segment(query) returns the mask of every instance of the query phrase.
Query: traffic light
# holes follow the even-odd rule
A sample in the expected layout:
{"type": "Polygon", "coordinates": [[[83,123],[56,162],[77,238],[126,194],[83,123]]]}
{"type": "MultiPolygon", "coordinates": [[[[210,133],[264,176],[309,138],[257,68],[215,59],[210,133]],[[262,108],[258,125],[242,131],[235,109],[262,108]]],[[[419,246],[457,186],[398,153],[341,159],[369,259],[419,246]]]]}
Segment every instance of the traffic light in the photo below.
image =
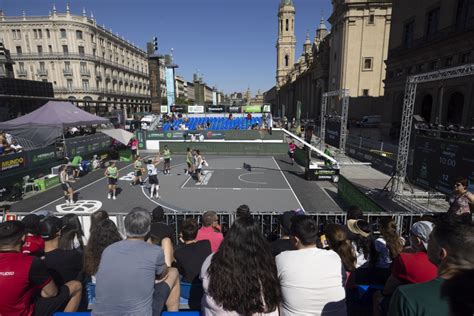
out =
{"type": "Polygon", "coordinates": [[[157,37],[153,37],[153,46],[155,51],[159,50],[158,49],[158,44],[157,37]]]}

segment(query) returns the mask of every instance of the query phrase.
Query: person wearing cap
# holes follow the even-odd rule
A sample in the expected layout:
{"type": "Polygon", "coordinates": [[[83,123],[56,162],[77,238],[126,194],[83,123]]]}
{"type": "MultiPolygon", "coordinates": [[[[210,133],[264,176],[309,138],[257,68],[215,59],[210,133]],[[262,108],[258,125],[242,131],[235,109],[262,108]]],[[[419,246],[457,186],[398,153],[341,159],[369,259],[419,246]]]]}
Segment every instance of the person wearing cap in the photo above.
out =
{"type": "Polygon", "coordinates": [[[428,282],[399,286],[394,293],[391,300],[388,315],[393,316],[438,315],[451,315],[449,305],[447,298],[441,295],[443,286],[446,281],[458,276],[467,271],[474,269],[474,226],[470,225],[445,221],[436,224],[432,232],[429,236],[427,249],[428,257],[431,263],[438,267],[437,276],[436,278],[428,282]]]}
{"type": "Polygon", "coordinates": [[[166,267],[164,252],[161,247],[145,242],[145,238],[149,235],[151,226],[151,216],[147,210],[138,207],[131,210],[124,219],[124,223],[127,239],[113,243],[103,251],[96,277],[96,302],[93,308],[92,315],[136,315],[145,316],[160,315],[165,302],[168,311],[178,311],[180,294],[178,269],[166,267]]]}
{"type": "Polygon", "coordinates": [[[371,244],[371,231],[370,224],[364,220],[360,219],[348,219],[346,225],[349,233],[348,236],[352,243],[355,252],[357,257],[356,268],[361,267],[366,264],[369,259],[371,244]]]}
{"type": "Polygon", "coordinates": [[[114,160],[110,161],[110,165],[106,170],[104,174],[104,176],[108,178],[108,199],[114,198],[112,199],[116,201],[116,190],[119,173],[118,169],[114,160]]]}
{"type": "Polygon", "coordinates": [[[50,275],[44,262],[39,258],[25,254],[21,252],[21,245],[25,238],[25,227],[23,223],[19,221],[7,221],[0,224],[0,315],[5,316],[30,315],[51,315],[57,311],[73,312],[77,311],[79,301],[70,294],[79,292],[79,299],[80,299],[81,284],[77,282],[70,282],[58,289],[58,288],[50,275]]]}
{"type": "Polygon", "coordinates": [[[42,215],[41,217],[35,214],[27,214],[22,220],[22,222],[25,226],[25,241],[22,247],[22,252],[30,255],[39,256],[43,254],[45,245],[44,241],[39,234],[39,223],[42,218],[42,215]]]}
{"type": "Polygon", "coordinates": [[[275,257],[284,251],[295,250],[294,246],[290,239],[291,221],[296,214],[294,211],[286,211],[278,217],[278,220],[280,225],[281,235],[280,239],[275,240],[271,244],[271,248],[273,256],[275,257]]]}
{"type": "Polygon", "coordinates": [[[420,283],[430,281],[436,278],[437,274],[437,267],[429,261],[427,253],[428,243],[429,237],[434,227],[433,223],[426,221],[420,221],[413,224],[410,230],[409,238],[410,242],[410,246],[409,251],[401,252],[393,261],[391,268],[391,273],[385,284],[383,291],[374,294],[373,305],[374,303],[374,315],[381,315],[386,314],[391,296],[398,286],[402,285],[420,283]]]}

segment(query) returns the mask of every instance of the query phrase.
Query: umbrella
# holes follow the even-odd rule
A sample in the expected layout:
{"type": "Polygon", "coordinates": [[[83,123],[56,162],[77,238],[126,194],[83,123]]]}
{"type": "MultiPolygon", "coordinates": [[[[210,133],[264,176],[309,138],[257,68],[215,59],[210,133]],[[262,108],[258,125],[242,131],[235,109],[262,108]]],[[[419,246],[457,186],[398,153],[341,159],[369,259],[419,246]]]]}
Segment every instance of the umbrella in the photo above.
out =
{"type": "Polygon", "coordinates": [[[105,130],[101,130],[101,132],[113,138],[121,143],[125,145],[127,145],[134,136],[134,134],[123,129],[109,129],[105,130]]]}

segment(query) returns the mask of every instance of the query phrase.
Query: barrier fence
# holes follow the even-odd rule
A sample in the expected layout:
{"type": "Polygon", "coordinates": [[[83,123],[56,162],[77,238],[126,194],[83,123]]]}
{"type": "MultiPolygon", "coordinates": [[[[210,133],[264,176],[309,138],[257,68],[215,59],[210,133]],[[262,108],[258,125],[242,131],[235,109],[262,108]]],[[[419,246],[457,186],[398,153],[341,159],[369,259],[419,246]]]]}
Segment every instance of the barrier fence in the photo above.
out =
{"type": "MultiPolygon", "coordinates": [[[[252,216],[259,225],[262,233],[268,241],[273,241],[281,236],[281,232],[278,218],[282,214],[275,212],[252,212],[252,216]]],[[[410,228],[415,221],[429,214],[401,214],[377,213],[375,214],[367,214],[365,218],[372,226],[375,232],[378,228],[378,224],[381,218],[386,217],[394,217],[400,232],[406,238],[410,228]]],[[[202,213],[198,212],[175,213],[169,212],[165,212],[165,223],[174,228],[175,240],[179,241],[179,233],[183,221],[188,218],[195,218],[201,225],[201,217],[202,213]]],[[[321,234],[326,223],[346,224],[346,212],[335,213],[307,212],[306,215],[313,217],[319,228],[321,234]]],[[[235,220],[235,212],[217,212],[222,230],[224,235],[235,220]]],[[[109,218],[115,222],[120,232],[125,235],[124,224],[124,219],[127,214],[117,213],[109,213],[109,218]]],[[[78,214],[81,223],[87,239],[89,237],[90,223],[90,214],[78,214]]],[[[27,214],[9,213],[7,218],[12,219],[16,218],[21,220],[27,214]]],[[[60,217],[65,214],[54,214],[60,217]]],[[[5,216],[1,216],[1,222],[5,216]]]]}

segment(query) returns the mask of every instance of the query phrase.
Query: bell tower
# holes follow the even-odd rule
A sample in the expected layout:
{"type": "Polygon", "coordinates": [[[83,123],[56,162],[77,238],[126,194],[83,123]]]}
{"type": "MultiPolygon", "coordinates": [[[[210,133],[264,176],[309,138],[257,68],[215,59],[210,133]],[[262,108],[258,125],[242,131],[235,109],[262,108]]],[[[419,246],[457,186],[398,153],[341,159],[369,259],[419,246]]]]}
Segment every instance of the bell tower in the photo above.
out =
{"type": "Polygon", "coordinates": [[[290,73],[293,67],[295,59],[295,49],[296,39],[294,29],[295,8],[292,0],[281,0],[279,5],[278,18],[278,38],[276,46],[277,52],[277,61],[276,84],[277,90],[284,84],[286,75],[290,73]]]}

